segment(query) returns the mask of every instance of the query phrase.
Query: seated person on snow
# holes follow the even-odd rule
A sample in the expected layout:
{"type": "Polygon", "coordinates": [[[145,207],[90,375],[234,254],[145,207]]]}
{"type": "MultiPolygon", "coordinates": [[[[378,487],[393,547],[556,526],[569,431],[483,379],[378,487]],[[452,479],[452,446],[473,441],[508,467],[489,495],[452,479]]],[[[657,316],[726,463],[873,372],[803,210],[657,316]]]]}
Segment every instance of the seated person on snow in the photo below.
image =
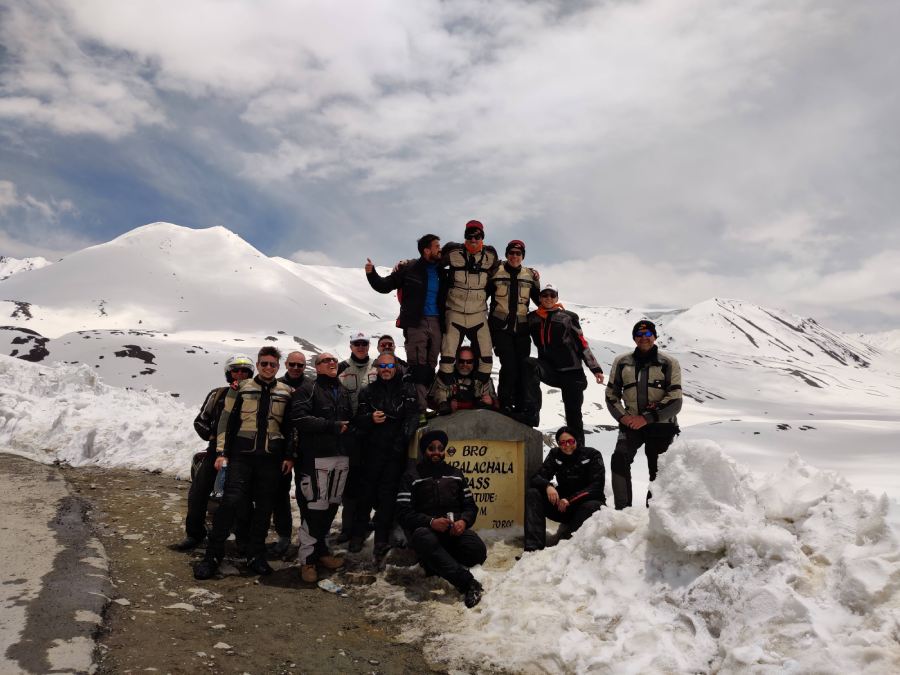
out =
{"type": "Polygon", "coordinates": [[[584,522],[604,505],[605,468],[601,453],[595,449],[581,446],[572,429],[564,425],[556,433],[557,447],[550,450],[540,469],[532,478],[526,494],[525,519],[525,552],[539,550],[546,546],[546,518],[565,525],[566,538],[581,527],[584,522]],[[555,479],[556,485],[550,482],[555,479]]]}
{"type": "Polygon", "coordinates": [[[474,371],[476,355],[472,347],[464,346],[459,349],[456,357],[454,371],[448,379],[437,378],[434,382],[430,395],[430,406],[443,416],[459,410],[482,408],[497,410],[499,405],[491,378],[484,380],[479,378],[474,371]]]}

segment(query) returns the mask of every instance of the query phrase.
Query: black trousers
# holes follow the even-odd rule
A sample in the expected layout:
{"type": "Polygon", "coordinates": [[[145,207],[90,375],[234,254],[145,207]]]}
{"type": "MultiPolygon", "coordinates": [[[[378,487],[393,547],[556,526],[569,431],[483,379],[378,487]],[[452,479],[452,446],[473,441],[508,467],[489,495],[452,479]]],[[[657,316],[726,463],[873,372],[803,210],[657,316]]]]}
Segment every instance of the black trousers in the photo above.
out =
{"type": "Polygon", "coordinates": [[[632,506],[631,466],[639,448],[644,445],[649,471],[649,481],[654,481],[657,475],[658,455],[666,452],[677,433],[677,426],[670,424],[649,424],[637,431],[626,427],[620,427],[618,438],[611,460],[611,479],[616,510],[620,510],[632,506]]]}
{"type": "Polygon", "coordinates": [[[273,504],[281,484],[282,458],[271,455],[243,454],[237,453],[229,462],[223,497],[214,517],[206,554],[206,558],[220,561],[224,554],[224,544],[237,517],[242,512],[247,512],[253,503],[246,543],[246,552],[249,558],[265,554],[265,541],[272,514],[273,504]]]}
{"type": "Polygon", "coordinates": [[[540,550],[546,546],[546,518],[566,525],[571,533],[577,531],[590,516],[602,507],[602,503],[598,500],[583,500],[569,506],[565,512],[561,512],[551,503],[546,495],[546,491],[531,487],[526,491],[525,510],[525,550],[540,550]]]}
{"type": "Polygon", "coordinates": [[[217,472],[215,468],[216,453],[207,451],[196,472],[188,493],[188,500],[187,513],[185,521],[185,534],[199,541],[207,536],[206,519],[209,497],[214,485],[217,472]]]}
{"type": "Polygon", "coordinates": [[[498,396],[501,408],[514,408],[523,406],[523,369],[524,361],[530,356],[531,342],[530,336],[526,333],[519,335],[499,330],[492,332],[493,347],[500,363],[498,391],[498,396]]]}
{"type": "MultiPolygon", "coordinates": [[[[388,542],[391,534],[396,508],[397,492],[407,461],[405,455],[395,452],[374,450],[366,461],[366,468],[364,508],[365,520],[362,525],[367,528],[368,514],[375,509],[375,528],[374,539],[376,544],[388,542]]],[[[364,530],[358,536],[364,536],[368,533],[364,530]]],[[[363,521],[360,517],[357,522],[363,521]]]]}
{"type": "Polygon", "coordinates": [[[351,537],[364,537],[368,535],[368,527],[370,511],[367,500],[366,475],[366,466],[362,462],[351,465],[341,502],[342,509],[341,532],[351,537]]]}
{"type": "Polygon", "coordinates": [[[530,412],[539,413],[542,403],[541,382],[561,390],[567,426],[571,427],[580,446],[584,446],[584,436],[582,408],[587,381],[583,368],[569,371],[557,371],[547,360],[536,358],[527,358],[524,363],[523,377],[526,405],[530,412]]]}
{"type": "Polygon", "coordinates": [[[418,557],[420,564],[427,570],[440,576],[449,582],[460,592],[466,592],[473,578],[467,567],[482,564],[486,559],[487,553],[485,544],[473,530],[468,529],[458,536],[454,536],[448,533],[438,533],[427,527],[421,527],[414,530],[408,538],[418,557]]]}
{"type": "Polygon", "coordinates": [[[274,501],[273,508],[273,519],[276,532],[280,537],[290,538],[292,533],[293,523],[291,507],[290,492],[292,481],[292,476],[289,472],[288,474],[282,475],[278,493],[274,501]]]}

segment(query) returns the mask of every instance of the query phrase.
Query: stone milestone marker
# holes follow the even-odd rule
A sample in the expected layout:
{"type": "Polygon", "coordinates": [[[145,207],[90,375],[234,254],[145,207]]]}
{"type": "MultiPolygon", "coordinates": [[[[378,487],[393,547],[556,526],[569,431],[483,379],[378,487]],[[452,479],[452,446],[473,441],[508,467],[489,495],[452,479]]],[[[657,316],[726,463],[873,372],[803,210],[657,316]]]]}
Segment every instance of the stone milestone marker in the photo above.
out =
{"type": "Polygon", "coordinates": [[[419,430],[410,450],[412,458],[418,456],[418,440],[426,430],[443,430],[448,434],[449,442],[446,452],[446,462],[464,471],[480,513],[475,524],[475,530],[505,529],[514,528],[521,531],[524,526],[524,496],[528,482],[541,466],[543,455],[541,433],[506,416],[489,410],[462,410],[451,415],[430,420],[428,426],[419,430]]]}

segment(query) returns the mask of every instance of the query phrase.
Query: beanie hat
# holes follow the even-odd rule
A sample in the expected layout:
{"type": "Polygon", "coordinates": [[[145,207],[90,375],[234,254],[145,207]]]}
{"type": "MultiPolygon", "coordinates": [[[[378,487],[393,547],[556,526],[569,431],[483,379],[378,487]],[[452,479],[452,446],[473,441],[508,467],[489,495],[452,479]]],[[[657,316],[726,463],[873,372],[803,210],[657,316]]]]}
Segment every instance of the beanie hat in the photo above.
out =
{"type": "Polygon", "coordinates": [[[633,327],[632,331],[632,335],[634,338],[639,331],[650,331],[654,337],[657,337],[657,333],[656,328],[654,323],[648,320],[641,320],[636,323],[633,327]]]}
{"type": "Polygon", "coordinates": [[[470,231],[475,230],[480,231],[483,236],[484,232],[484,228],[483,224],[479,221],[475,220],[469,220],[465,226],[464,231],[467,235],[470,231]]]}
{"type": "Polygon", "coordinates": [[[419,444],[419,450],[423,455],[426,449],[433,441],[438,440],[446,447],[448,445],[449,441],[448,435],[443,430],[431,430],[424,433],[420,439],[419,444]]]}
{"type": "Polygon", "coordinates": [[[505,253],[508,255],[511,250],[517,249],[521,250],[524,259],[526,250],[525,249],[525,245],[523,241],[516,239],[509,241],[506,247],[505,253]]]}

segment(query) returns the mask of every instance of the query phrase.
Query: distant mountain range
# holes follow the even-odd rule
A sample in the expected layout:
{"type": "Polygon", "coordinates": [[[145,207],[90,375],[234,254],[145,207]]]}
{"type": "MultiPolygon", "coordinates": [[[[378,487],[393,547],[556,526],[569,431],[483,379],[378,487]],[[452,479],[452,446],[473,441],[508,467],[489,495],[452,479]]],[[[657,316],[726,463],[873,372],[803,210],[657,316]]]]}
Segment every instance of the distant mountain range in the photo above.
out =
{"type": "MultiPolygon", "coordinates": [[[[18,261],[4,257],[0,272],[11,275],[0,283],[0,350],[24,360],[88,364],[110,385],[167,391],[193,406],[222,376],[221,368],[230,353],[254,355],[263,343],[310,353],[328,349],[346,357],[350,331],[362,330],[374,336],[392,332],[401,345],[404,339],[394,324],[398,306],[396,298],[371,291],[362,270],[302,264],[266,256],[226,228],[192,229],[166,223],[156,223],[137,228],[111,241],[73,253],[52,265],[40,257],[18,261]]],[[[762,407],[814,411],[831,406],[837,409],[899,406],[900,355],[891,351],[890,341],[843,334],[822,326],[814,320],[736,300],[714,298],[680,311],[648,312],[633,308],[567,305],[580,314],[586,336],[606,371],[616,353],[631,349],[630,327],[644,315],[658,323],[660,346],[678,356],[685,370],[685,395],[697,406],[686,406],[685,422],[722,416],[723,410],[744,412],[762,407]]],[[[612,421],[604,409],[602,387],[591,385],[586,393],[587,419],[600,430],[612,421]]],[[[542,422],[551,426],[562,420],[558,397],[551,389],[542,422]]]]}

